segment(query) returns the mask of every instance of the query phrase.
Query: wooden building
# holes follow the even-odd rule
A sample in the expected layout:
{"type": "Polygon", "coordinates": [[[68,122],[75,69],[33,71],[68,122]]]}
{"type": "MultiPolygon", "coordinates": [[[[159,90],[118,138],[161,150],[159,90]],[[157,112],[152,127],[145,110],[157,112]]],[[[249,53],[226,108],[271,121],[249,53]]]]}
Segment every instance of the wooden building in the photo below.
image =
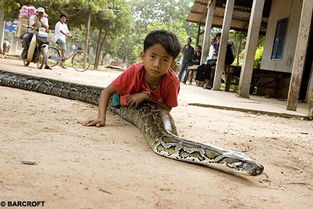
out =
{"type": "Polygon", "coordinates": [[[238,94],[243,97],[249,97],[250,88],[254,69],[253,68],[255,54],[260,32],[265,34],[265,43],[261,69],[267,72],[276,72],[288,75],[288,81],[286,90],[287,106],[287,110],[296,110],[298,99],[309,101],[313,100],[313,26],[312,22],[313,4],[313,0],[209,0],[195,0],[193,5],[188,15],[187,20],[204,26],[204,35],[202,47],[202,57],[201,62],[204,63],[209,51],[210,30],[214,27],[222,28],[222,35],[220,43],[218,59],[214,77],[213,90],[220,90],[221,77],[225,67],[224,63],[227,45],[229,30],[232,29],[247,32],[244,59],[240,74],[238,94]]]}

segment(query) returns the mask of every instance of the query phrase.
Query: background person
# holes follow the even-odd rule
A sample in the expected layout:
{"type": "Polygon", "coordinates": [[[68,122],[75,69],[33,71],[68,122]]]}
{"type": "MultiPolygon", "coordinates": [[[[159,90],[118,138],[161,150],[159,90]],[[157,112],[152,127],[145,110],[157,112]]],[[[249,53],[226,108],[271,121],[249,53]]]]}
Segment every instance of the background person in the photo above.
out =
{"type": "Polygon", "coordinates": [[[67,19],[66,15],[62,14],[60,16],[60,20],[56,23],[55,28],[55,38],[56,42],[59,46],[61,53],[62,62],[60,62],[60,66],[63,68],[67,68],[64,65],[65,56],[66,44],[66,37],[71,37],[72,35],[70,34],[66,23],[65,23],[67,19]]]}
{"type": "Polygon", "coordinates": [[[181,69],[178,75],[179,80],[182,81],[182,77],[184,73],[185,72],[186,72],[183,80],[183,83],[187,83],[186,82],[188,78],[189,71],[188,70],[188,66],[191,65],[192,65],[192,61],[194,56],[194,49],[191,45],[192,40],[191,38],[187,38],[186,43],[182,50],[183,58],[182,57],[181,69]]]}
{"type": "MultiPolygon", "coordinates": [[[[30,26],[34,28],[34,31],[39,31],[37,30],[41,27],[44,27],[46,30],[46,32],[49,32],[49,29],[48,18],[44,16],[45,12],[45,9],[41,7],[40,7],[36,9],[36,14],[31,16],[29,20],[30,26]]],[[[25,59],[27,58],[27,54],[31,40],[33,36],[33,33],[29,32],[27,32],[23,37],[22,47],[23,46],[22,58],[25,59]]],[[[46,65],[45,69],[47,67],[46,65]]]]}

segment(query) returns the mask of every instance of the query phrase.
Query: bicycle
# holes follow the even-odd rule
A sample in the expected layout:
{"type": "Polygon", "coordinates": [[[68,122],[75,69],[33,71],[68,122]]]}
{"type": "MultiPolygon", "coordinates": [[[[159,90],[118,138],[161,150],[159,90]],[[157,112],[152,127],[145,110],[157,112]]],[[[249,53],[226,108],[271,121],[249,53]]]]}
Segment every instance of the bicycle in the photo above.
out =
{"type": "Polygon", "coordinates": [[[73,67],[76,71],[83,72],[89,69],[89,68],[91,64],[91,57],[86,53],[84,51],[82,47],[77,45],[76,43],[78,40],[77,38],[73,38],[74,42],[74,43],[71,48],[72,48],[72,53],[67,57],[63,59],[61,58],[59,49],[57,47],[53,46],[49,46],[48,49],[48,63],[50,67],[53,67],[60,63],[70,59],[71,57],[71,63],[73,67]]]}

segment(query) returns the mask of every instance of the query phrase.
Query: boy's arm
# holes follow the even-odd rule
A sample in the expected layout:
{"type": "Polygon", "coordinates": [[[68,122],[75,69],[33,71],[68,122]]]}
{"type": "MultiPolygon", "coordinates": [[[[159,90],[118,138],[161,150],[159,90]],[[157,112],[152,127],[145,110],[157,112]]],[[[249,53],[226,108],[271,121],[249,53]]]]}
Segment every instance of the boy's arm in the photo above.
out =
{"type": "Polygon", "coordinates": [[[143,93],[147,95],[147,99],[144,101],[147,101],[152,102],[156,104],[162,108],[169,112],[171,111],[172,107],[169,106],[163,102],[158,102],[150,98],[152,97],[148,96],[150,95],[146,93],[143,93]]]}
{"type": "Polygon", "coordinates": [[[116,92],[115,88],[110,84],[108,87],[103,90],[102,91],[99,100],[98,113],[98,117],[99,118],[95,119],[88,120],[82,123],[85,126],[95,126],[100,127],[105,126],[106,120],[106,114],[107,108],[109,104],[109,100],[112,95],[116,92]]]}
{"type": "Polygon", "coordinates": [[[149,94],[145,92],[140,92],[142,93],[137,93],[132,95],[127,98],[127,105],[131,107],[132,106],[137,106],[144,101],[152,102],[156,104],[162,108],[169,112],[171,111],[172,107],[169,106],[162,102],[158,102],[150,98],[149,94]]]}
{"type": "Polygon", "coordinates": [[[169,106],[162,102],[158,102],[152,101],[161,107],[162,108],[169,112],[171,111],[172,107],[169,106]]]}

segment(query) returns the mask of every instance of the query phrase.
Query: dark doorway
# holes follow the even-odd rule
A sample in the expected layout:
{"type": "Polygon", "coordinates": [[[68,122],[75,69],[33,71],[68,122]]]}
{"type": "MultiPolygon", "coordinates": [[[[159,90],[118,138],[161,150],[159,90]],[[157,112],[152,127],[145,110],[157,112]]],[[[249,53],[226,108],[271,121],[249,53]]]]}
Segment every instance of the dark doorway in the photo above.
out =
{"type": "Polygon", "coordinates": [[[311,24],[311,26],[309,38],[309,44],[308,46],[306,58],[304,68],[301,84],[300,89],[299,100],[302,101],[306,101],[307,90],[311,73],[313,72],[311,72],[313,59],[313,24],[311,24]]]}

